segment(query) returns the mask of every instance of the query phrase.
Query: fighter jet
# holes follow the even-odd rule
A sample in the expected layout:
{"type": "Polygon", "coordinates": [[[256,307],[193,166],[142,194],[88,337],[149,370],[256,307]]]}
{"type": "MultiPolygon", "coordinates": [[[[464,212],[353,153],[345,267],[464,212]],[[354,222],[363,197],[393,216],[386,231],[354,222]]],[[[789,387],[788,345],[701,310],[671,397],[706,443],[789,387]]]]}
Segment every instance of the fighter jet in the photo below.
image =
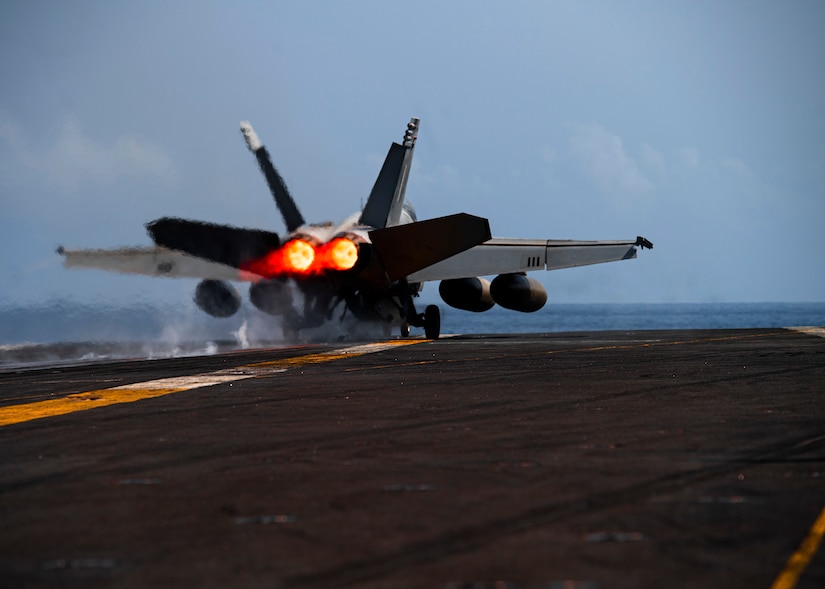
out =
{"type": "Polygon", "coordinates": [[[402,337],[408,337],[411,326],[424,328],[426,338],[437,339],[440,334],[440,311],[437,305],[428,305],[421,314],[413,303],[426,281],[440,281],[439,292],[444,302],[454,308],[481,313],[497,305],[519,312],[535,312],[544,306],[548,294],[539,282],[525,274],[529,271],[558,269],[635,258],[638,248],[652,248],[652,243],[643,237],[624,241],[588,241],[492,238],[488,220],[464,213],[420,221],[404,195],[421,121],[412,117],[400,143],[393,142],[364,207],[337,225],[331,222],[308,225],[253,127],[246,121],[240,124],[247,147],[254,155],[285,223],[286,234],[168,217],[149,222],[146,226],[155,246],[99,250],[73,250],[58,248],[66,267],[91,268],[164,277],[192,277],[201,279],[195,290],[194,302],[204,313],[220,318],[232,316],[241,308],[241,297],[232,282],[249,282],[248,299],[258,310],[281,317],[286,338],[296,338],[302,330],[351,314],[359,320],[377,322],[385,326],[385,335],[398,326],[402,337]]]}

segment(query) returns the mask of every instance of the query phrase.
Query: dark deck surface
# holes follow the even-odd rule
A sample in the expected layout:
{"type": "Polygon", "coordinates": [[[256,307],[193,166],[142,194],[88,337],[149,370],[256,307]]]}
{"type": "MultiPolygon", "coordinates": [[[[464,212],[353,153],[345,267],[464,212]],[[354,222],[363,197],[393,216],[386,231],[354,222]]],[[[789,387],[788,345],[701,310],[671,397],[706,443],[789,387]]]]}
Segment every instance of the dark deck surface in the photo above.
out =
{"type": "Polygon", "coordinates": [[[773,328],[768,330],[586,333],[448,338],[433,342],[360,348],[341,354],[346,344],[248,351],[170,360],[117,362],[0,372],[0,470],[0,587],[529,587],[577,589],[649,587],[769,587],[785,571],[791,587],[825,587],[825,549],[809,551],[796,575],[787,562],[816,526],[825,497],[825,338],[773,328]],[[183,391],[84,410],[89,406],[189,388],[183,391]],[[190,389],[215,371],[221,383],[190,389]],[[33,419],[35,406],[50,411],[72,412],[33,419]],[[146,382],[185,375],[189,380],[146,382]]]}

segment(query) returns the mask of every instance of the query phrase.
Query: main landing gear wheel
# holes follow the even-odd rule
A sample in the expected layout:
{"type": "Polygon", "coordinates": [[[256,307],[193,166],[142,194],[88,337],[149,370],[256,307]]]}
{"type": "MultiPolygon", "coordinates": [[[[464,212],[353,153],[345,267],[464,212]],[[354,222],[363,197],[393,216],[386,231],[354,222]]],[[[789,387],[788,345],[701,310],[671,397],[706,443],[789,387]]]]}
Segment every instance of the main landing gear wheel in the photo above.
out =
{"type": "Polygon", "coordinates": [[[429,339],[438,339],[440,334],[440,309],[435,305],[430,305],[426,307],[424,315],[424,326],[425,336],[429,339]]]}

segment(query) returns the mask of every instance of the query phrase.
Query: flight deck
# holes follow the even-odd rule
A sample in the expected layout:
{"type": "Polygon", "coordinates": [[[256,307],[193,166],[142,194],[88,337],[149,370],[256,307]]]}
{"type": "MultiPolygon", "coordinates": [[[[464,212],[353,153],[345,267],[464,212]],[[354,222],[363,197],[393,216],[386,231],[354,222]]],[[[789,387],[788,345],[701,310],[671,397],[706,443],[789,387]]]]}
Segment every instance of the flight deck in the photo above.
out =
{"type": "Polygon", "coordinates": [[[642,587],[825,587],[825,554],[819,546],[825,530],[825,344],[822,328],[493,335],[306,345],[154,360],[112,360],[0,370],[0,587],[380,587],[600,589],[642,587]]]}

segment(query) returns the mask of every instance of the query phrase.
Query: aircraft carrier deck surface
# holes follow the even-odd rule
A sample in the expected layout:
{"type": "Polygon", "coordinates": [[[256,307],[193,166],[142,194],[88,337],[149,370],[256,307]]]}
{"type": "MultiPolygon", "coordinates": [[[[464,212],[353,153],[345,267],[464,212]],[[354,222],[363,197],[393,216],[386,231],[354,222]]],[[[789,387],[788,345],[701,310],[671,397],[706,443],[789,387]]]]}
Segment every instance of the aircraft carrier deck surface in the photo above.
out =
{"type": "Polygon", "coordinates": [[[312,345],[165,360],[109,362],[0,371],[0,587],[383,587],[596,589],[642,587],[825,587],[825,555],[818,545],[825,530],[825,341],[815,331],[761,330],[616,332],[446,338],[436,341],[312,345]]]}

